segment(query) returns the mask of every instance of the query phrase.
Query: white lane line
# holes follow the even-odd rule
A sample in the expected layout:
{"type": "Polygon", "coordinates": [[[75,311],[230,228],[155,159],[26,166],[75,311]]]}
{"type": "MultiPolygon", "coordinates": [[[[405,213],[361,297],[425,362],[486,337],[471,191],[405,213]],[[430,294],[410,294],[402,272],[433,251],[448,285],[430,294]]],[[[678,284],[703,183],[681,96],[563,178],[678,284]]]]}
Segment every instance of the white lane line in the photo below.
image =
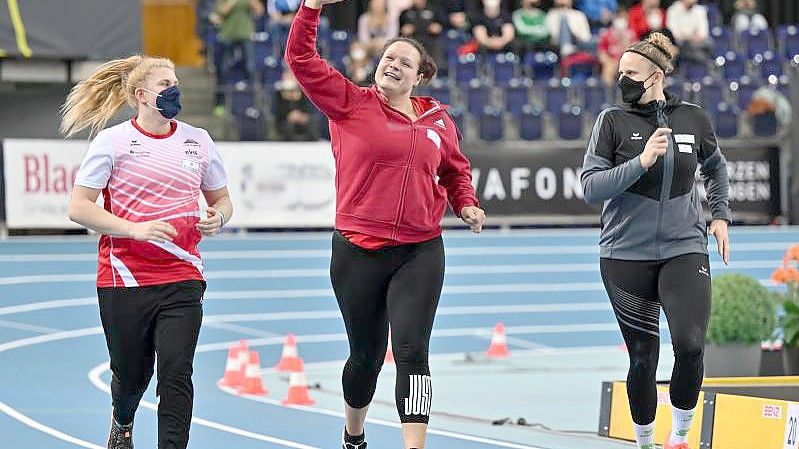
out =
{"type": "MultiPolygon", "coordinates": [[[[436,316],[450,316],[473,315],[498,314],[539,313],[575,312],[612,310],[609,301],[599,302],[569,303],[556,303],[484,306],[449,306],[441,307],[436,311],[436,316]]],[[[321,311],[276,312],[266,313],[226,314],[213,314],[213,321],[203,321],[209,323],[220,323],[232,321],[272,321],[295,320],[328,319],[341,319],[341,312],[337,309],[321,311]]]]}
{"type": "MultiPolygon", "coordinates": [[[[599,268],[598,263],[511,264],[501,265],[458,265],[446,267],[446,275],[486,275],[509,274],[554,273],[598,272],[599,268]]],[[[230,279],[294,278],[329,278],[329,269],[325,268],[318,269],[281,269],[259,270],[227,270],[207,271],[206,276],[207,280],[230,279]]],[[[33,283],[40,284],[44,283],[89,282],[96,280],[96,274],[48,274],[46,275],[25,275],[4,277],[0,278],[0,286],[33,283]]],[[[718,263],[711,267],[712,271],[721,271],[747,269],[775,268],[781,263],[781,259],[767,260],[731,261],[729,267],[718,263]]]]}
{"type": "MultiPolygon", "coordinates": [[[[465,247],[449,246],[446,250],[446,256],[527,255],[552,255],[579,254],[598,255],[598,245],[551,245],[505,246],[471,246],[465,247]]],[[[202,253],[204,260],[255,259],[275,259],[296,258],[300,259],[315,258],[329,258],[332,251],[328,248],[322,249],[243,250],[209,250],[202,253]]],[[[8,254],[0,255],[0,262],[54,262],[96,261],[97,253],[79,253],[75,254],[61,253],[49,253],[47,254],[8,254]]],[[[770,251],[774,250],[785,251],[793,242],[747,242],[745,243],[733,243],[732,249],[734,253],[743,252],[770,251]]],[[[715,252],[715,243],[711,242],[708,247],[715,252]]]]}
{"type": "Polygon", "coordinates": [[[43,301],[21,304],[12,306],[0,307],[0,316],[42,310],[90,305],[97,304],[98,300],[96,297],[83,297],[85,298],[63,299],[59,300],[43,301]]]}
{"type": "MultiPolygon", "coordinates": [[[[297,449],[321,449],[319,448],[288,440],[277,438],[227,425],[195,416],[192,416],[191,422],[195,424],[252,439],[297,449]]],[[[90,381],[95,387],[109,395],[111,394],[110,386],[102,381],[100,377],[103,372],[110,370],[108,361],[96,366],[87,374],[90,381]]],[[[143,400],[139,404],[148,409],[156,411],[159,410],[157,404],[143,400]]]]}
{"type": "Polygon", "coordinates": [[[75,445],[90,449],[106,449],[106,447],[94,444],[67,434],[52,428],[30,418],[4,403],[0,401],[0,411],[15,419],[25,425],[61,440],[75,445]]]}
{"type": "Polygon", "coordinates": [[[52,328],[33,325],[14,321],[0,320],[0,327],[4,327],[7,328],[39,333],[42,334],[48,334],[62,331],[61,330],[52,328]]]}
{"type": "Polygon", "coordinates": [[[202,324],[208,327],[225,330],[236,332],[252,336],[264,338],[273,337],[285,337],[280,334],[265,331],[246,326],[231,324],[222,320],[218,320],[208,321],[204,319],[202,324]]]}

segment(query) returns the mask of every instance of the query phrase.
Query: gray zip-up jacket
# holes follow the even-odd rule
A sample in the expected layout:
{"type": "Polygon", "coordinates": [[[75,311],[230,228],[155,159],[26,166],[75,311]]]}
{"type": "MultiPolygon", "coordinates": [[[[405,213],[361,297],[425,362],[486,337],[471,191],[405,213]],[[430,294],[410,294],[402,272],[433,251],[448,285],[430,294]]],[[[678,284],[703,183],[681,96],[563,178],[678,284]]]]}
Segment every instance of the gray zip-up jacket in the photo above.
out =
{"type": "Polygon", "coordinates": [[[729,184],[725,159],[717,145],[716,137],[708,116],[699,106],[684,102],[667,92],[667,100],[623,108],[613,107],[603,110],[597,118],[586,152],[581,179],[585,201],[589,203],[604,202],[601,220],[600,256],[604,258],[631,260],[663,260],[689,253],[707,253],[708,240],[705,219],[695,179],[697,163],[701,164],[701,175],[705,182],[708,200],[713,219],[732,220],[728,200],[729,184]],[[667,152],[648,170],[641,165],[640,156],[649,138],[659,126],[672,128],[667,152]]]}

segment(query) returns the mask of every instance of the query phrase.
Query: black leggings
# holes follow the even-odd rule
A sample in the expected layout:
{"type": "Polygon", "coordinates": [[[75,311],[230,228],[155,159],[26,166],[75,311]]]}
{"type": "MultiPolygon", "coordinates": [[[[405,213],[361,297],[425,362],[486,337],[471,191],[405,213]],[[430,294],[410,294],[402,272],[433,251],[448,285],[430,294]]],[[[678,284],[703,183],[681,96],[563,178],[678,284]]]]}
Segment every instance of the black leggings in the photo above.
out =
{"type": "Polygon", "coordinates": [[[627,387],[633,421],[640,426],[654,422],[657,405],[656,374],[659,352],[659,312],[662,305],[669,326],[675,358],[670,389],[671,402],[676,407],[687,410],[695,407],[703,376],[703,354],[710,309],[711,283],[707,254],[685,254],[671,259],[659,261],[634,261],[601,259],[600,264],[602,277],[623,336],[629,351],[630,365],[627,381],[627,387]]]}
{"type": "Polygon", "coordinates": [[[185,281],[166,285],[139,287],[98,288],[100,313],[111,361],[112,377],[111,387],[114,419],[121,425],[132,423],[138,406],[153,373],[153,364],[157,360],[158,383],[156,392],[160,399],[158,407],[158,449],[186,449],[188,442],[193,401],[192,364],[203,314],[201,301],[205,290],[205,281],[185,281]]]}
{"type": "Polygon", "coordinates": [[[371,402],[375,391],[378,375],[384,362],[390,322],[393,350],[397,371],[395,387],[396,405],[402,423],[428,423],[432,396],[428,360],[429,344],[435,313],[443,284],[444,266],[443,242],[441,236],[422,243],[401,245],[375,250],[363,249],[351,243],[339,233],[335,231],[332,243],[331,280],[344,321],[349,341],[350,355],[343,370],[342,381],[345,400],[352,408],[363,408],[371,402]]]}

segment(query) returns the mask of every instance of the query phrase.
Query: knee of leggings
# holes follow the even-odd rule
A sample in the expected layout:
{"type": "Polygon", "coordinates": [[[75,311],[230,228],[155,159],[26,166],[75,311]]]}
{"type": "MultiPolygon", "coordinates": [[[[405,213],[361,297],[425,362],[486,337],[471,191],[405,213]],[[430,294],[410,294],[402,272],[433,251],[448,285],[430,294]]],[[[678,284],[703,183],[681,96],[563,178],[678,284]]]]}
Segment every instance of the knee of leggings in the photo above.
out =
{"type": "Polygon", "coordinates": [[[657,369],[658,359],[658,354],[653,351],[635,350],[631,348],[630,353],[630,371],[635,374],[642,375],[649,377],[655,377],[657,369]]]}
{"type": "Polygon", "coordinates": [[[397,366],[403,366],[413,368],[426,368],[428,365],[428,358],[429,352],[427,348],[421,345],[407,344],[400,344],[395,349],[395,362],[397,366]]]}
{"type": "Polygon", "coordinates": [[[383,358],[371,357],[366,356],[350,355],[344,368],[355,374],[365,375],[377,375],[381,370],[384,360],[383,358]]]}
{"type": "Polygon", "coordinates": [[[674,348],[675,358],[684,361],[695,361],[700,359],[703,357],[704,347],[704,343],[697,338],[691,339],[683,339],[675,341],[674,348]]]}

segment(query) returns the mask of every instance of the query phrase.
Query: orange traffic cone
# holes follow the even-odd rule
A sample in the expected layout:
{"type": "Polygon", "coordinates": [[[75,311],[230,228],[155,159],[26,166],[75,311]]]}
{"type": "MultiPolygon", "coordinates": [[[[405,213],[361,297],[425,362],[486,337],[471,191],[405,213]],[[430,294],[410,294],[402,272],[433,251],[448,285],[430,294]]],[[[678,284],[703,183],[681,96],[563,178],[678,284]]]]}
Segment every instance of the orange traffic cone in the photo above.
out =
{"type": "Polygon", "coordinates": [[[290,372],[289,386],[286,399],[282,401],[282,405],[312,405],[316,402],[309,397],[303,363],[301,361],[299,365],[299,370],[290,372]]]}
{"type": "Polygon", "coordinates": [[[391,332],[389,329],[387,348],[386,354],[384,360],[384,364],[391,364],[395,363],[395,360],[393,355],[393,351],[391,339],[391,332]]]}
{"type": "Polygon", "coordinates": [[[500,322],[495,325],[490,345],[486,353],[487,356],[493,358],[504,358],[509,357],[510,353],[508,347],[504,324],[500,322]]]}
{"type": "Polygon", "coordinates": [[[246,346],[246,342],[242,341],[230,347],[229,350],[223,378],[219,380],[219,384],[223,386],[234,387],[240,386],[243,382],[244,378],[244,370],[242,366],[242,359],[240,356],[241,352],[246,354],[248,350],[246,346]]]}
{"type": "Polygon", "coordinates": [[[300,370],[302,366],[302,362],[298,355],[298,351],[295,336],[292,334],[287,334],[282,352],[281,358],[275,368],[278,371],[296,371],[300,370]]]}
{"type": "Polygon", "coordinates": [[[264,388],[262,384],[260,362],[259,354],[255,351],[249,351],[249,360],[242,385],[237,390],[239,394],[258,395],[263,395],[268,394],[268,391],[264,388]]]}

